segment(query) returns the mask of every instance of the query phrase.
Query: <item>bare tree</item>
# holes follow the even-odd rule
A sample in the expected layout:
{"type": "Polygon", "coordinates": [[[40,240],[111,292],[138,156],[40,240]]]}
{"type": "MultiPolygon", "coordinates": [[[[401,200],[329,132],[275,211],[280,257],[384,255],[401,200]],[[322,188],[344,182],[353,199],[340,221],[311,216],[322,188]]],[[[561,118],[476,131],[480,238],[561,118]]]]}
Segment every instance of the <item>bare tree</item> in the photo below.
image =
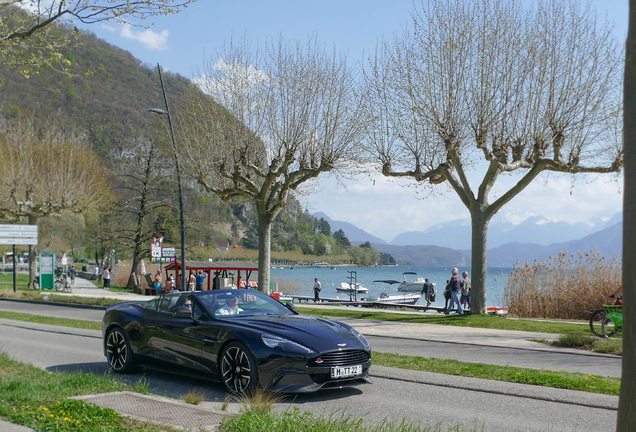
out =
{"type": "Polygon", "coordinates": [[[206,190],[228,200],[238,196],[255,201],[259,222],[259,290],[268,291],[270,278],[271,230],[272,222],[286,204],[289,195],[302,184],[325,172],[339,169],[343,163],[353,157],[353,146],[361,135],[361,104],[355,90],[355,77],[343,57],[327,52],[315,42],[289,44],[281,42],[267,46],[263,51],[252,50],[247,43],[231,47],[214,63],[209,64],[199,81],[200,88],[213,97],[214,101],[193,90],[188,100],[179,110],[182,123],[180,141],[186,149],[180,154],[188,170],[206,190]]]}
{"type": "Polygon", "coordinates": [[[593,10],[580,8],[577,1],[539,0],[532,10],[524,10],[520,0],[430,0],[413,12],[414,29],[380,46],[364,71],[370,100],[369,115],[374,124],[368,131],[369,149],[381,166],[384,175],[411,179],[431,187],[447,182],[470,212],[472,224],[472,308],[474,313],[486,313],[486,264],[488,223],[494,215],[545,170],[574,174],[618,172],[622,165],[620,112],[621,106],[621,50],[611,35],[610,26],[598,23],[593,10]],[[513,174],[517,183],[491,203],[488,195],[501,174],[513,174]],[[482,176],[478,184],[467,172],[476,168],[482,176]]]}
{"type": "MultiPolygon", "coordinates": [[[[28,224],[36,224],[39,217],[59,215],[63,212],[86,213],[108,203],[110,198],[110,189],[107,179],[107,173],[101,161],[81,138],[51,122],[41,125],[34,119],[27,118],[5,123],[0,130],[0,153],[3,158],[3,168],[0,172],[0,219],[14,222],[26,217],[28,224]]],[[[29,286],[31,286],[35,272],[35,259],[32,247],[29,247],[29,265],[30,273],[29,286]]]]}
{"type": "Polygon", "coordinates": [[[74,23],[93,24],[108,21],[139,26],[140,22],[150,17],[175,13],[196,0],[68,0],[0,0],[0,58],[4,65],[23,68],[22,72],[26,75],[45,65],[67,71],[70,64],[59,51],[73,39],[73,32],[61,32],[52,24],[63,21],[74,23]]]}
{"type": "Polygon", "coordinates": [[[134,159],[124,163],[123,182],[121,187],[127,196],[119,210],[133,215],[135,219],[135,224],[132,231],[125,225],[120,232],[120,243],[132,249],[133,257],[131,271],[128,282],[128,287],[132,289],[138,289],[138,282],[135,276],[140,261],[149,256],[148,244],[153,235],[147,219],[160,208],[169,205],[157,194],[161,181],[165,178],[161,173],[160,167],[161,157],[161,150],[157,137],[150,137],[147,142],[140,143],[136,150],[137,155],[134,159]]]}
{"type": "Polygon", "coordinates": [[[624,161],[623,244],[623,339],[622,375],[618,411],[617,432],[630,432],[636,422],[636,292],[636,251],[633,246],[636,241],[636,65],[636,0],[629,0],[629,24],[626,44],[624,86],[624,110],[623,114],[624,134],[624,161]]]}

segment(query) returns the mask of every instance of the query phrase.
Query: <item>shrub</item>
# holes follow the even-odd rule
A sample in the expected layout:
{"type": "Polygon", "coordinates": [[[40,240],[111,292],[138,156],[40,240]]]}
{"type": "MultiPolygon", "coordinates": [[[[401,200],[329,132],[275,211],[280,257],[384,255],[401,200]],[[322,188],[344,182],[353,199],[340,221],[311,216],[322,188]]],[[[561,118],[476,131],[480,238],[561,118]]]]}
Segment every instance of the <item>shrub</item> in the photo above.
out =
{"type": "Polygon", "coordinates": [[[533,317],[575,319],[588,319],[592,312],[608,302],[608,296],[621,288],[621,262],[617,255],[608,260],[595,249],[588,253],[579,252],[568,257],[566,252],[562,252],[555,256],[551,256],[545,261],[536,261],[532,263],[516,264],[504,288],[504,304],[510,313],[522,317],[533,317]]]}

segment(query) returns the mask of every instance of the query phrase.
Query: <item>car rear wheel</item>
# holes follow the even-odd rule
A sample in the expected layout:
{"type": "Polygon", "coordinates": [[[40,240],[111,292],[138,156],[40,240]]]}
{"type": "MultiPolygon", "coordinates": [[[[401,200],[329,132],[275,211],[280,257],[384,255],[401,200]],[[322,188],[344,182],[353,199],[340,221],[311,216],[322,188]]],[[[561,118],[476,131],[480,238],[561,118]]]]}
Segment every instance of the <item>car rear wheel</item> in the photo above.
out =
{"type": "Polygon", "coordinates": [[[226,388],[233,393],[242,394],[250,394],[255,390],[258,384],[258,373],[255,359],[247,347],[243,344],[239,342],[231,342],[223,351],[221,358],[220,371],[222,380],[226,388]]]}
{"type": "Polygon", "coordinates": [[[115,373],[125,373],[132,372],[134,368],[133,356],[132,351],[128,337],[124,330],[120,328],[115,328],[109,332],[106,341],[106,354],[108,363],[115,373]]]}

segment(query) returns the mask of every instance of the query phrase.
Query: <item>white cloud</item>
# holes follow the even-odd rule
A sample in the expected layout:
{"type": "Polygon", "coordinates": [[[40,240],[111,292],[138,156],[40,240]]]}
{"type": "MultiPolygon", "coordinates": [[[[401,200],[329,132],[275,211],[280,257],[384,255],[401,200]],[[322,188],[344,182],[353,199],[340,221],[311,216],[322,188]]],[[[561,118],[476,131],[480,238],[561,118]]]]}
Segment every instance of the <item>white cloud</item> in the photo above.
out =
{"type": "Polygon", "coordinates": [[[154,32],[150,28],[139,32],[135,32],[130,25],[124,25],[121,29],[120,36],[127,39],[136,40],[149,49],[162,51],[167,50],[167,41],[169,34],[169,30],[164,30],[159,33],[154,32]]]}

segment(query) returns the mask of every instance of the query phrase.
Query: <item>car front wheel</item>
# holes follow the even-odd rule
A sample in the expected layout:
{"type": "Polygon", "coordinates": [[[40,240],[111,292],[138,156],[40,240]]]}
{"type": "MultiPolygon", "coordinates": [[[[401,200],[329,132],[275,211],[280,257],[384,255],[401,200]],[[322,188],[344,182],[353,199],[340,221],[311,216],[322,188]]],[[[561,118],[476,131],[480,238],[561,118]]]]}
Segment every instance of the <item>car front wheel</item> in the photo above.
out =
{"type": "Polygon", "coordinates": [[[232,342],[225,348],[221,357],[220,371],[222,380],[226,388],[233,393],[242,394],[250,394],[255,390],[258,384],[258,373],[255,359],[247,347],[243,344],[239,342],[232,342]]]}
{"type": "Polygon", "coordinates": [[[108,363],[115,373],[125,373],[132,372],[134,367],[132,351],[128,337],[124,330],[120,328],[115,328],[108,333],[106,340],[106,354],[108,363]]]}

